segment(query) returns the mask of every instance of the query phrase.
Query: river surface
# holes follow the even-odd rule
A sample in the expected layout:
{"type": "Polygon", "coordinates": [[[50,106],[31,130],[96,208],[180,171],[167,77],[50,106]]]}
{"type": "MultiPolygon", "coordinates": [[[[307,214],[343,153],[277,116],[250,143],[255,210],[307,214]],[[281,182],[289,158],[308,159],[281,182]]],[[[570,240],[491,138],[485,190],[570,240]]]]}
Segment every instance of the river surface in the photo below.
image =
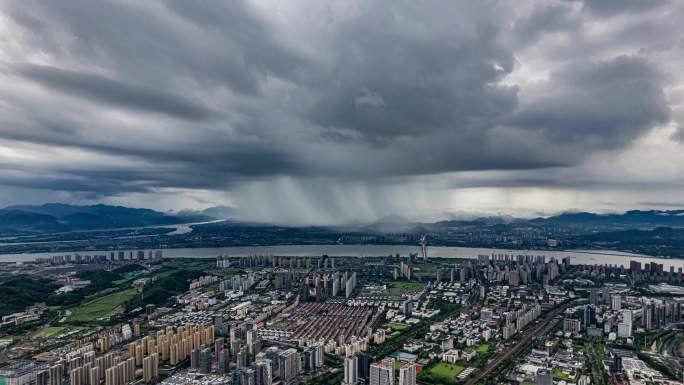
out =
{"type": "Polygon", "coordinates": [[[66,234],[91,233],[100,233],[113,232],[125,230],[133,230],[155,228],[173,228],[174,230],[168,233],[135,235],[131,236],[118,236],[114,238],[119,239],[145,237],[151,237],[163,235],[177,235],[189,233],[193,231],[192,226],[223,222],[224,220],[219,219],[208,221],[179,224],[165,224],[145,226],[133,227],[107,228],[103,229],[77,230],[73,230],[53,233],[47,233],[35,235],[20,235],[0,237],[0,246],[9,245],[43,244],[50,243],[60,243],[81,242],[85,239],[61,240],[37,241],[15,241],[24,238],[29,238],[37,236],[44,236],[66,234]]]}
{"type": "MultiPolygon", "coordinates": [[[[239,256],[244,256],[252,254],[271,254],[281,256],[319,256],[325,254],[332,256],[350,256],[363,257],[384,256],[398,254],[406,257],[411,253],[420,253],[420,246],[398,245],[282,245],[278,246],[229,247],[213,248],[192,248],[162,249],[163,257],[170,258],[213,258],[220,255],[239,256]]],[[[639,261],[643,264],[651,262],[662,263],[667,271],[670,266],[674,266],[676,271],[680,267],[684,268],[684,259],[668,259],[611,251],[602,251],[598,250],[584,251],[517,250],[482,248],[454,247],[433,246],[428,248],[429,257],[454,258],[475,258],[479,255],[489,255],[504,254],[517,255],[521,254],[534,255],[543,255],[560,259],[567,256],[571,257],[571,264],[602,264],[621,265],[628,267],[631,260],[639,261]]],[[[76,254],[76,252],[53,253],[0,254],[0,262],[11,262],[32,261],[36,258],[58,255],[76,254]]],[[[102,251],[83,251],[77,253],[82,255],[109,254],[110,250],[102,251]]]]}

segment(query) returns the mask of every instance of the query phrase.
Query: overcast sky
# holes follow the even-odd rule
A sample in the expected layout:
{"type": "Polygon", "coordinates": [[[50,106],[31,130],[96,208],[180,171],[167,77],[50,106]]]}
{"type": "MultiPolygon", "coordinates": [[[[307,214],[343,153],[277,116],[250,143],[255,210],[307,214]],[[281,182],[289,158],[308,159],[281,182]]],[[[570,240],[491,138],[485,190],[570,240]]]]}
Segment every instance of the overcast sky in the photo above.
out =
{"type": "Polygon", "coordinates": [[[569,210],[617,211],[635,208],[684,208],[684,2],[676,0],[498,1],[186,1],[59,1],[1,0],[0,15],[0,205],[58,202],[83,204],[101,202],[165,210],[198,209],[220,204],[236,206],[239,218],[300,224],[369,221],[392,213],[421,221],[471,213],[537,215],[569,210]]]}

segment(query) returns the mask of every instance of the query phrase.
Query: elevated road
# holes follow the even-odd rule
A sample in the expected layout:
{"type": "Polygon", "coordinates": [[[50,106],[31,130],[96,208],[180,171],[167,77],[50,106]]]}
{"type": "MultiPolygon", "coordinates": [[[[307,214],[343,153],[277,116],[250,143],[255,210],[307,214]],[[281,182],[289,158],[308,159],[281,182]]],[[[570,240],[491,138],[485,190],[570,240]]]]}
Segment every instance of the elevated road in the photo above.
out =
{"type": "Polygon", "coordinates": [[[531,340],[541,335],[547,334],[559,321],[558,315],[573,303],[575,301],[569,301],[551,310],[544,319],[531,329],[524,332],[517,343],[507,348],[496,356],[494,360],[488,364],[479,372],[466,383],[466,385],[474,385],[484,378],[511,356],[527,344],[531,340]]]}

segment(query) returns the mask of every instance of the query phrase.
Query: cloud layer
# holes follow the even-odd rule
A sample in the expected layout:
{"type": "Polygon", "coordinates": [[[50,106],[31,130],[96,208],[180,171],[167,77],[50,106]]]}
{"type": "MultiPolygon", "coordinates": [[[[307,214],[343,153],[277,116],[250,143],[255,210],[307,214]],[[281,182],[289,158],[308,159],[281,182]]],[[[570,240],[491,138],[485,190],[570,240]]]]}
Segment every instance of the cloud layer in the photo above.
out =
{"type": "Polygon", "coordinates": [[[395,212],[430,218],[450,210],[559,210],[581,206],[599,210],[637,205],[648,186],[658,182],[663,201],[671,201],[683,169],[670,166],[656,182],[642,161],[651,158],[654,166],[670,164],[678,158],[684,90],[678,64],[684,59],[681,20],[684,7],[677,1],[579,1],[463,2],[273,1],[192,2],[177,0],[157,2],[68,0],[57,2],[7,1],[0,6],[0,159],[0,191],[8,204],[49,200],[117,202],[168,209],[227,203],[240,206],[243,218],[303,223],[365,220],[395,212]],[[625,190],[623,195],[592,204],[580,199],[551,202],[559,196],[593,193],[598,189],[604,192],[625,190]],[[520,207],[528,201],[500,198],[513,194],[523,198],[532,191],[542,200],[539,207],[520,207]],[[493,198],[476,199],[487,188],[493,198]]]}

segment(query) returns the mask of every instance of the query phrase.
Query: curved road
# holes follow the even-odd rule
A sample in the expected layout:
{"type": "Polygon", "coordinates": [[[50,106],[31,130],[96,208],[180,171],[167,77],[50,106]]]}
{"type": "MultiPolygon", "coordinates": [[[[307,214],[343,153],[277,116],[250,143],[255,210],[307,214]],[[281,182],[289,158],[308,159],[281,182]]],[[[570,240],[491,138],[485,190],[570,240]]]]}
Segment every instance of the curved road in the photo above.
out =
{"type": "MultiPolygon", "coordinates": [[[[681,341],[680,337],[677,333],[666,340],[663,344],[660,352],[663,359],[677,372],[681,371],[684,367],[684,359],[679,357],[677,350],[681,341]]],[[[665,329],[676,328],[676,325],[670,325],[665,329]]]]}

